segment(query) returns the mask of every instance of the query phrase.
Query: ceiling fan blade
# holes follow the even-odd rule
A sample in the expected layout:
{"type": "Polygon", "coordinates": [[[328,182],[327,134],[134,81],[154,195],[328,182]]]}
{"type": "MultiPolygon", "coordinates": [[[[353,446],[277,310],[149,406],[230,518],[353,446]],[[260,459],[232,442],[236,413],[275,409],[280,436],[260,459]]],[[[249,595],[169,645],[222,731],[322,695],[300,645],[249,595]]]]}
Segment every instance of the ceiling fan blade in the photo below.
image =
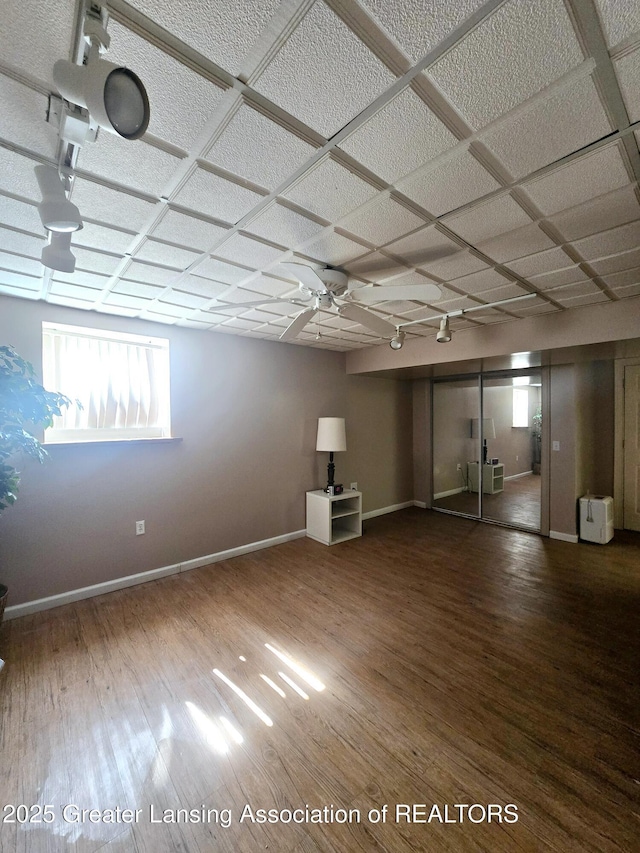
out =
{"type": "Polygon", "coordinates": [[[216,299],[216,305],[205,310],[213,312],[219,311],[221,307],[229,307],[238,308],[258,306],[273,304],[289,304],[300,307],[304,307],[304,302],[300,300],[279,298],[265,298],[265,299],[253,301],[238,303],[227,302],[221,299],[216,299]]]}
{"type": "Polygon", "coordinates": [[[324,292],[326,288],[324,283],[317,274],[316,271],[309,266],[304,264],[290,263],[281,263],[278,266],[294,277],[300,282],[308,288],[314,291],[319,291],[324,292]]]}
{"type": "Polygon", "coordinates": [[[294,339],[303,328],[313,317],[317,313],[317,309],[313,307],[309,307],[296,316],[289,326],[284,331],[279,338],[281,340],[286,341],[294,339]]]}
{"type": "Polygon", "coordinates": [[[370,329],[383,337],[393,337],[396,332],[395,326],[358,305],[349,303],[341,305],[338,309],[339,314],[370,329]]]}
{"type": "Polygon", "coordinates": [[[357,288],[350,291],[350,298],[355,302],[367,305],[387,301],[398,301],[413,300],[421,302],[434,302],[441,298],[441,289],[437,284],[425,282],[425,284],[403,285],[386,285],[357,288]]]}

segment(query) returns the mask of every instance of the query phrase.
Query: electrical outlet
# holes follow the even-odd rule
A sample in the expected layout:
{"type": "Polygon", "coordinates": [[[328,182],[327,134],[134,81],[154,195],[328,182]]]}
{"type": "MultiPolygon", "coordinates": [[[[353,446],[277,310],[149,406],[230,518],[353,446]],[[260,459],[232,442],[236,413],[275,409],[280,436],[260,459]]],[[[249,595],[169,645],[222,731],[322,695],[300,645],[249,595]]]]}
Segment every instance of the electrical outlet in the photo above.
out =
{"type": "Polygon", "coordinates": [[[462,467],[460,463],[457,463],[457,467],[456,465],[458,471],[461,471],[462,469],[462,467]]]}
{"type": "Polygon", "coordinates": [[[356,491],[357,491],[358,487],[358,486],[357,482],[352,482],[350,485],[350,489],[356,491]]]}
{"type": "Polygon", "coordinates": [[[520,461],[519,460],[519,455],[516,455],[516,462],[520,461]]]}
{"type": "Polygon", "coordinates": [[[136,521],[135,525],[135,529],[136,535],[141,535],[145,534],[145,522],[146,521],[142,520],[140,521],[136,521]]]}

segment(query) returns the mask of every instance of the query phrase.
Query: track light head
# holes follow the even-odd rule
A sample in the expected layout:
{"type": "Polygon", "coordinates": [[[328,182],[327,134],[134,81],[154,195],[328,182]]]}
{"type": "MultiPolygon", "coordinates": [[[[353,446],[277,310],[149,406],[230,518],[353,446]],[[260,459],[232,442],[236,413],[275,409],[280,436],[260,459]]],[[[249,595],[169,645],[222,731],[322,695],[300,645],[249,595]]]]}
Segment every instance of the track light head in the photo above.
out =
{"type": "Polygon", "coordinates": [[[54,82],[61,94],[67,101],[87,109],[93,121],[103,129],[127,139],[134,140],[140,138],[146,131],[149,123],[150,113],[148,96],[142,82],[134,72],[126,68],[96,57],[95,53],[90,55],[86,65],[77,65],[66,60],[59,60],[54,64],[53,73],[54,82]]]}
{"type": "Polygon", "coordinates": [[[71,232],[62,233],[50,230],[49,235],[50,241],[48,245],[44,247],[41,256],[41,261],[44,266],[57,271],[69,273],[74,273],[76,260],[70,249],[71,237],[71,232]]]}
{"type": "Polygon", "coordinates": [[[449,319],[446,315],[441,318],[440,327],[436,337],[437,342],[451,342],[452,335],[449,324],[449,319]]]}
{"type": "Polygon", "coordinates": [[[402,348],[406,335],[404,331],[397,328],[394,337],[390,341],[390,347],[394,350],[399,350],[402,348]]]}
{"type": "Polygon", "coordinates": [[[34,170],[42,195],[42,201],[38,206],[38,211],[43,225],[47,230],[61,233],[77,231],[82,228],[82,220],[78,207],[66,198],[64,182],[60,179],[56,167],[45,165],[37,165],[34,170]]]}

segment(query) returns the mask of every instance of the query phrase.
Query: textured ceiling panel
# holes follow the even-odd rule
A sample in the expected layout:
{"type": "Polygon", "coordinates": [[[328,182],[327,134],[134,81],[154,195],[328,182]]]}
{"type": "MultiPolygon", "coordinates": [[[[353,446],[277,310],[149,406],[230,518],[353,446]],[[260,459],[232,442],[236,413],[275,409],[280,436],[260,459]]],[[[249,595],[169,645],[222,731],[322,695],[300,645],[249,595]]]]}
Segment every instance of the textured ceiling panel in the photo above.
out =
{"type": "Polygon", "coordinates": [[[72,37],[74,18],[74,4],[64,0],[52,0],[48,2],[44,14],[42,4],[33,0],[21,0],[12,4],[10,9],[3,4],[3,10],[0,16],[0,43],[2,47],[2,61],[26,73],[37,77],[46,84],[53,88],[52,70],[55,62],[59,59],[68,59],[72,37]]]}
{"type": "Polygon", "coordinates": [[[213,298],[218,296],[225,292],[230,286],[226,283],[218,282],[192,275],[180,282],[180,289],[188,293],[199,295],[203,297],[213,298]]]}
{"type": "Polygon", "coordinates": [[[521,177],[561,158],[610,133],[611,129],[591,77],[585,77],[551,97],[541,99],[528,110],[503,123],[483,136],[483,140],[496,154],[515,177],[521,177]]]}
{"type": "Polygon", "coordinates": [[[482,271],[450,281],[449,283],[459,291],[469,294],[476,294],[505,285],[509,280],[500,273],[493,269],[487,269],[482,271]]]}
{"type": "Polygon", "coordinates": [[[390,198],[384,197],[368,206],[364,212],[357,212],[348,217],[341,225],[344,229],[361,237],[377,246],[383,245],[405,233],[419,227],[424,224],[424,220],[390,198]]]}
{"type": "Polygon", "coordinates": [[[633,222],[578,241],[573,244],[574,248],[587,260],[602,258],[617,253],[636,248],[640,243],[640,223],[633,222]]]}
{"type": "Polygon", "coordinates": [[[185,149],[189,147],[224,96],[224,91],[211,83],[160,49],[155,47],[116,22],[112,20],[109,25],[111,44],[107,58],[112,62],[119,62],[131,68],[144,82],[149,98],[151,109],[149,132],[185,149]]]}
{"type": "Polygon", "coordinates": [[[306,245],[301,253],[305,256],[330,264],[343,264],[363,254],[367,251],[366,247],[340,234],[325,231],[318,240],[306,245]]]}
{"type": "Polygon", "coordinates": [[[157,197],[164,194],[164,188],[180,164],[180,159],[142,141],[134,141],[124,145],[122,139],[101,130],[95,143],[85,145],[81,150],[78,160],[78,168],[106,179],[111,179],[126,186],[157,197]]]}
{"type": "Polygon", "coordinates": [[[378,192],[375,188],[332,159],[327,158],[307,173],[290,189],[283,193],[285,197],[314,213],[331,221],[337,221],[350,212],[372,198],[378,192]]]}
{"type": "Polygon", "coordinates": [[[430,168],[422,174],[398,182],[398,189],[435,215],[441,215],[497,189],[500,185],[467,150],[446,158],[434,168],[430,168]]]}
{"type": "Polygon", "coordinates": [[[610,145],[578,158],[565,165],[553,170],[542,177],[524,184],[523,188],[544,215],[550,215],[581,203],[623,186],[630,181],[617,145],[610,145]]]}
{"type": "Polygon", "coordinates": [[[577,266],[573,265],[564,269],[529,277],[529,280],[538,290],[545,291],[550,289],[588,280],[586,273],[577,266]]]}
{"type": "Polygon", "coordinates": [[[186,247],[202,251],[206,251],[217,241],[224,237],[227,229],[213,224],[205,220],[167,208],[160,221],[154,228],[152,232],[153,236],[169,241],[181,243],[186,247]]]}
{"type": "Polygon", "coordinates": [[[174,282],[179,275],[179,271],[177,271],[155,266],[133,260],[122,274],[123,278],[135,281],[165,286],[174,282]]]}
{"type": "Polygon", "coordinates": [[[228,171],[247,179],[270,190],[274,189],[317,150],[312,146],[255,110],[243,104],[231,120],[220,137],[206,155],[206,159],[228,171]]]}
{"type": "Polygon", "coordinates": [[[598,274],[605,275],[638,267],[640,267],[640,248],[634,248],[634,249],[591,262],[591,265],[598,274]]]}
{"type": "MultiPolygon", "coordinates": [[[[0,249],[29,256],[39,259],[42,249],[46,242],[44,232],[41,236],[33,235],[29,235],[14,231],[12,229],[0,227],[0,249]]],[[[5,200],[0,195],[0,211],[5,200]]]]}
{"type": "Polygon", "coordinates": [[[452,256],[435,262],[425,262],[419,266],[431,274],[446,281],[469,274],[487,268],[487,264],[484,261],[467,251],[463,251],[452,256]]]}
{"type": "Polygon", "coordinates": [[[636,187],[628,186],[551,217],[550,221],[567,240],[574,240],[640,218],[640,208],[636,194],[636,187]]]}
{"type": "Polygon", "coordinates": [[[631,54],[622,57],[616,61],[615,66],[620,83],[626,107],[629,114],[630,121],[634,122],[640,120],[640,50],[637,50],[631,54]]]}
{"type": "Polygon", "coordinates": [[[182,0],[177,4],[168,0],[136,0],[136,7],[207,57],[233,74],[237,74],[247,53],[268,24],[272,16],[280,4],[280,0],[236,0],[232,4],[225,0],[207,0],[206,7],[196,0],[182,0]]]}
{"type": "Polygon", "coordinates": [[[141,260],[145,260],[155,264],[170,266],[184,270],[194,262],[199,257],[199,253],[193,252],[151,239],[147,239],[138,249],[135,254],[135,257],[141,260]]]}
{"type": "Polygon", "coordinates": [[[481,299],[487,303],[491,303],[514,298],[525,295],[529,292],[519,284],[509,283],[497,288],[490,289],[476,294],[477,298],[481,299]]]}
{"type": "Polygon", "coordinates": [[[459,141],[433,114],[421,98],[408,88],[399,95],[361,127],[340,143],[340,147],[389,183],[413,171],[443,151],[454,146],[459,141]]]}
{"type": "Polygon", "coordinates": [[[554,241],[535,224],[531,224],[508,233],[477,244],[477,248],[496,261],[502,263],[533,254],[554,246],[554,241]]]}
{"type": "Polygon", "coordinates": [[[564,268],[572,264],[572,259],[559,247],[536,253],[520,259],[509,262],[509,267],[521,276],[527,277],[530,275],[540,274],[564,268]]]}
{"type": "Polygon", "coordinates": [[[132,195],[123,193],[94,182],[77,177],[73,185],[72,200],[79,208],[82,214],[104,223],[117,226],[125,224],[127,228],[140,229],[157,211],[157,204],[143,200],[132,195]]]}
{"type": "Polygon", "coordinates": [[[112,275],[122,260],[121,256],[94,251],[84,248],[74,248],[73,253],[76,258],[76,268],[83,270],[88,270],[107,275],[112,275]]]}
{"type": "Polygon", "coordinates": [[[29,204],[7,197],[0,195],[0,223],[25,230],[35,234],[45,234],[41,222],[36,206],[29,204]]]}
{"type": "Polygon", "coordinates": [[[101,249],[117,254],[123,254],[130,250],[132,241],[136,238],[136,234],[117,229],[88,222],[85,218],[83,228],[72,235],[72,245],[82,246],[101,249]]]}
{"type": "Polygon", "coordinates": [[[298,214],[277,203],[271,205],[254,220],[247,224],[246,230],[252,233],[270,240],[292,249],[301,243],[310,239],[324,227],[308,218],[298,214]]]}
{"type": "Polygon", "coordinates": [[[229,284],[234,284],[248,277],[252,272],[252,270],[222,261],[215,258],[210,258],[198,265],[194,271],[193,275],[197,277],[202,277],[229,284]]]}
{"type": "Polygon", "coordinates": [[[621,287],[625,287],[631,285],[635,285],[640,283],[640,268],[636,268],[605,276],[605,281],[608,286],[615,290],[621,287]]]}
{"type": "Polygon", "coordinates": [[[385,67],[343,23],[322,3],[317,1],[255,84],[257,90],[329,139],[394,81],[394,77],[385,67]]]}
{"type": "Polygon", "coordinates": [[[531,219],[509,194],[505,194],[482,204],[474,206],[467,212],[444,218],[443,222],[446,226],[469,242],[474,243],[508,232],[531,223],[531,219]]]}
{"type": "Polygon", "coordinates": [[[43,269],[40,261],[34,258],[30,258],[6,252],[0,251],[0,269],[18,272],[37,277],[41,277],[43,269]]]}
{"type": "MultiPolygon", "coordinates": [[[[55,157],[57,138],[57,134],[54,128],[46,122],[46,118],[48,102],[45,96],[0,73],[0,138],[50,157],[55,157]]],[[[0,35],[3,52],[6,46],[0,35]]],[[[0,21],[6,19],[6,15],[0,15],[0,21]]]]}
{"type": "Polygon", "coordinates": [[[409,57],[416,61],[432,49],[446,36],[482,5],[483,0],[458,0],[454,3],[443,3],[438,0],[382,0],[362,0],[362,5],[369,10],[386,32],[390,35],[409,57]]]}
{"type": "Polygon", "coordinates": [[[248,189],[237,184],[226,180],[202,168],[198,168],[189,178],[173,199],[177,204],[190,208],[197,212],[234,224],[247,213],[261,200],[262,196],[248,189]]]}
{"type": "Polygon", "coordinates": [[[597,5],[607,38],[607,42],[610,48],[635,31],[640,30],[640,7],[635,0],[595,0],[597,5]]]}
{"type": "Polygon", "coordinates": [[[257,269],[270,264],[282,258],[283,250],[274,247],[240,234],[235,234],[216,249],[216,256],[228,260],[257,269]]]}
{"type": "Polygon", "coordinates": [[[102,290],[106,285],[108,281],[108,277],[103,275],[99,275],[80,270],[76,270],[75,272],[70,274],[54,271],[53,278],[56,281],[64,282],[86,288],[91,288],[97,290],[102,290]]]}
{"type": "Polygon", "coordinates": [[[34,168],[38,162],[7,149],[0,147],[0,172],[3,176],[2,189],[28,199],[40,202],[41,195],[37,181],[35,177],[34,168]]]}
{"type": "Polygon", "coordinates": [[[137,281],[127,280],[121,280],[117,283],[112,292],[116,294],[123,294],[148,299],[153,299],[159,297],[163,292],[164,288],[158,285],[154,285],[137,281]]]}
{"type": "Polygon", "coordinates": [[[23,289],[29,291],[40,291],[42,283],[40,278],[38,278],[23,274],[5,270],[0,270],[0,282],[4,285],[13,288],[23,289]]]}
{"type": "Polygon", "coordinates": [[[583,56],[564,6],[561,0],[509,0],[434,65],[429,69],[429,73],[454,105],[475,129],[482,127],[541,90],[564,73],[581,62],[583,56]]]}
{"type": "Polygon", "coordinates": [[[463,251],[462,247],[445,235],[434,226],[430,225],[396,241],[387,246],[386,250],[401,259],[409,266],[424,266],[442,259],[450,257],[463,251]]]}

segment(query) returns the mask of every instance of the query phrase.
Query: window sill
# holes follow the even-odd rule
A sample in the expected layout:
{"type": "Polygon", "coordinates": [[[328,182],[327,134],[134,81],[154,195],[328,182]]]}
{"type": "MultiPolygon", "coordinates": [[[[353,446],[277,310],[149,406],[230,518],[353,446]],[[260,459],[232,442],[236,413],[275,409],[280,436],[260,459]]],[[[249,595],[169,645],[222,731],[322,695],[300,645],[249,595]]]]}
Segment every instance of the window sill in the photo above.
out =
{"type": "Polygon", "coordinates": [[[176,444],[182,442],[182,437],[155,437],[151,438],[128,438],[114,439],[84,440],[61,442],[43,442],[44,449],[85,446],[114,446],[156,444],[176,444]]]}

